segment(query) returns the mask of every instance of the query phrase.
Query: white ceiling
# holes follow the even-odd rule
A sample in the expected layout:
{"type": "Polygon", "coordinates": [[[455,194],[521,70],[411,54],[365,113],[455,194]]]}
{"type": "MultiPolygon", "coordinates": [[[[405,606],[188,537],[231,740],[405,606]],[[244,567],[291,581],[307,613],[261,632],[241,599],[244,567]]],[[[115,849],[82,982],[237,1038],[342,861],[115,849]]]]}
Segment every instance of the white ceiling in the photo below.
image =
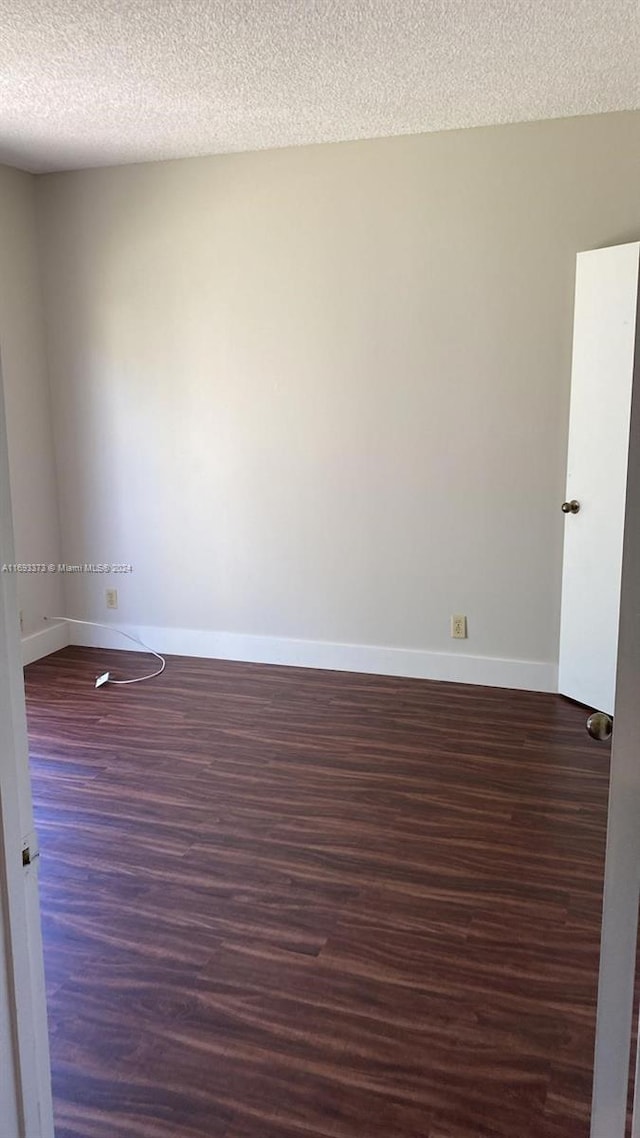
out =
{"type": "Polygon", "coordinates": [[[0,9],[0,160],[35,172],[398,134],[640,108],[640,0],[3,0],[0,9]]]}

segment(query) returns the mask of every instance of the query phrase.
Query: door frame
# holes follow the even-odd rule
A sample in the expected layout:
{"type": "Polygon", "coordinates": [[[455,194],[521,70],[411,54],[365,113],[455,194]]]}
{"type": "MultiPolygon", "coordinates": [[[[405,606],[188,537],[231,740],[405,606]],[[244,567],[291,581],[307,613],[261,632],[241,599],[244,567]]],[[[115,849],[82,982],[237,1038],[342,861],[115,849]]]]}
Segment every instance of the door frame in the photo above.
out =
{"type": "MultiPolygon", "coordinates": [[[[48,1030],[40,917],[36,840],[33,828],[21,647],[15,574],[0,571],[0,908],[2,923],[0,930],[6,963],[6,988],[12,1038],[13,1079],[18,1110],[18,1138],[54,1138],[48,1030]],[[23,865],[23,850],[29,848],[30,864],[23,865]]],[[[0,564],[14,562],[13,535],[2,371],[0,361],[0,564]]]]}
{"type": "MultiPolygon", "coordinates": [[[[611,761],[595,1053],[591,1127],[591,1138],[624,1138],[628,1104],[630,1053],[632,1032],[640,888],[640,300],[638,296],[623,549],[615,712],[611,761]]],[[[640,1137],[640,1074],[635,1072],[633,1136],[640,1137]]]]}

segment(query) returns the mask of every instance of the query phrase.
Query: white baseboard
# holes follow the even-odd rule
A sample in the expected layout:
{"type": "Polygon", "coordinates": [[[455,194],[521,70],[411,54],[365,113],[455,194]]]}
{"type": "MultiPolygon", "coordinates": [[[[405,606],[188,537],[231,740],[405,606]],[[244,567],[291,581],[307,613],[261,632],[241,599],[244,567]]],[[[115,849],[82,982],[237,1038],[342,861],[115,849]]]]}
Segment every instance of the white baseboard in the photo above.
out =
{"type": "Polygon", "coordinates": [[[22,658],[24,666],[53,653],[69,645],[69,636],[68,625],[64,623],[52,623],[45,628],[22,638],[22,658]]]}
{"type": "MultiPolygon", "coordinates": [[[[336,643],[189,629],[119,625],[122,631],[138,637],[155,650],[166,654],[293,666],[384,675],[442,680],[451,682],[557,693],[557,663],[475,656],[455,652],[444,653],[422,650],[336,643]]],[[[135,650],[135,645],[114,633],[96,628],[70,625],[70,643],[80,645],[135,650]]]]}

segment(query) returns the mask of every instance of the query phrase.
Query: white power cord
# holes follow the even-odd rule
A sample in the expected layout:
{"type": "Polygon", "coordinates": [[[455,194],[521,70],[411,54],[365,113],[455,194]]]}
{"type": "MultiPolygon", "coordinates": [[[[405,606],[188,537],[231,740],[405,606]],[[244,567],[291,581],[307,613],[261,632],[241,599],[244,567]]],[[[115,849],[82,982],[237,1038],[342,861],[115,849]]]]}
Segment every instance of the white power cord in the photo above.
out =
{"type": "Polygon", "coordinates": [[[160,668],[148,675],[129,679],[119,680],[111,679],[108,671],[96,678],[96,688],[107,683],[119,685],[127,685],[152,679],[160,675],[165,670],[166,664],[165,658],[138,638],[110,624],[72,618],[65,616],[50,616],[43,618],[48,621],[59,621],[101,628],[120,635],[135,643],[158,659],[161,663],[160,668]]]}

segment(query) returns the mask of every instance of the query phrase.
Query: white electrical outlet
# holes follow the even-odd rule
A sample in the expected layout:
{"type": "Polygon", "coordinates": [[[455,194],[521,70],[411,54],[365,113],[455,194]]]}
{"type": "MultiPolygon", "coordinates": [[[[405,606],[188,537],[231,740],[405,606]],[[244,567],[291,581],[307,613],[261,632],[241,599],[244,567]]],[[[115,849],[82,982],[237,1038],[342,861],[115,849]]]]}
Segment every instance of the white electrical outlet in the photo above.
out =
{"type": "Polygon", "coordinates": [[[465,615],[455,614],[451,616],[451,638],[458,639],[467,639],[467,619],[465,615]]]}
{"type": "Polygon", "coordinates": [[[105,591],[106,603],[106,608],[114,610],[118,608],[118,592],[116,588],[107,588],[105,591]]]}

